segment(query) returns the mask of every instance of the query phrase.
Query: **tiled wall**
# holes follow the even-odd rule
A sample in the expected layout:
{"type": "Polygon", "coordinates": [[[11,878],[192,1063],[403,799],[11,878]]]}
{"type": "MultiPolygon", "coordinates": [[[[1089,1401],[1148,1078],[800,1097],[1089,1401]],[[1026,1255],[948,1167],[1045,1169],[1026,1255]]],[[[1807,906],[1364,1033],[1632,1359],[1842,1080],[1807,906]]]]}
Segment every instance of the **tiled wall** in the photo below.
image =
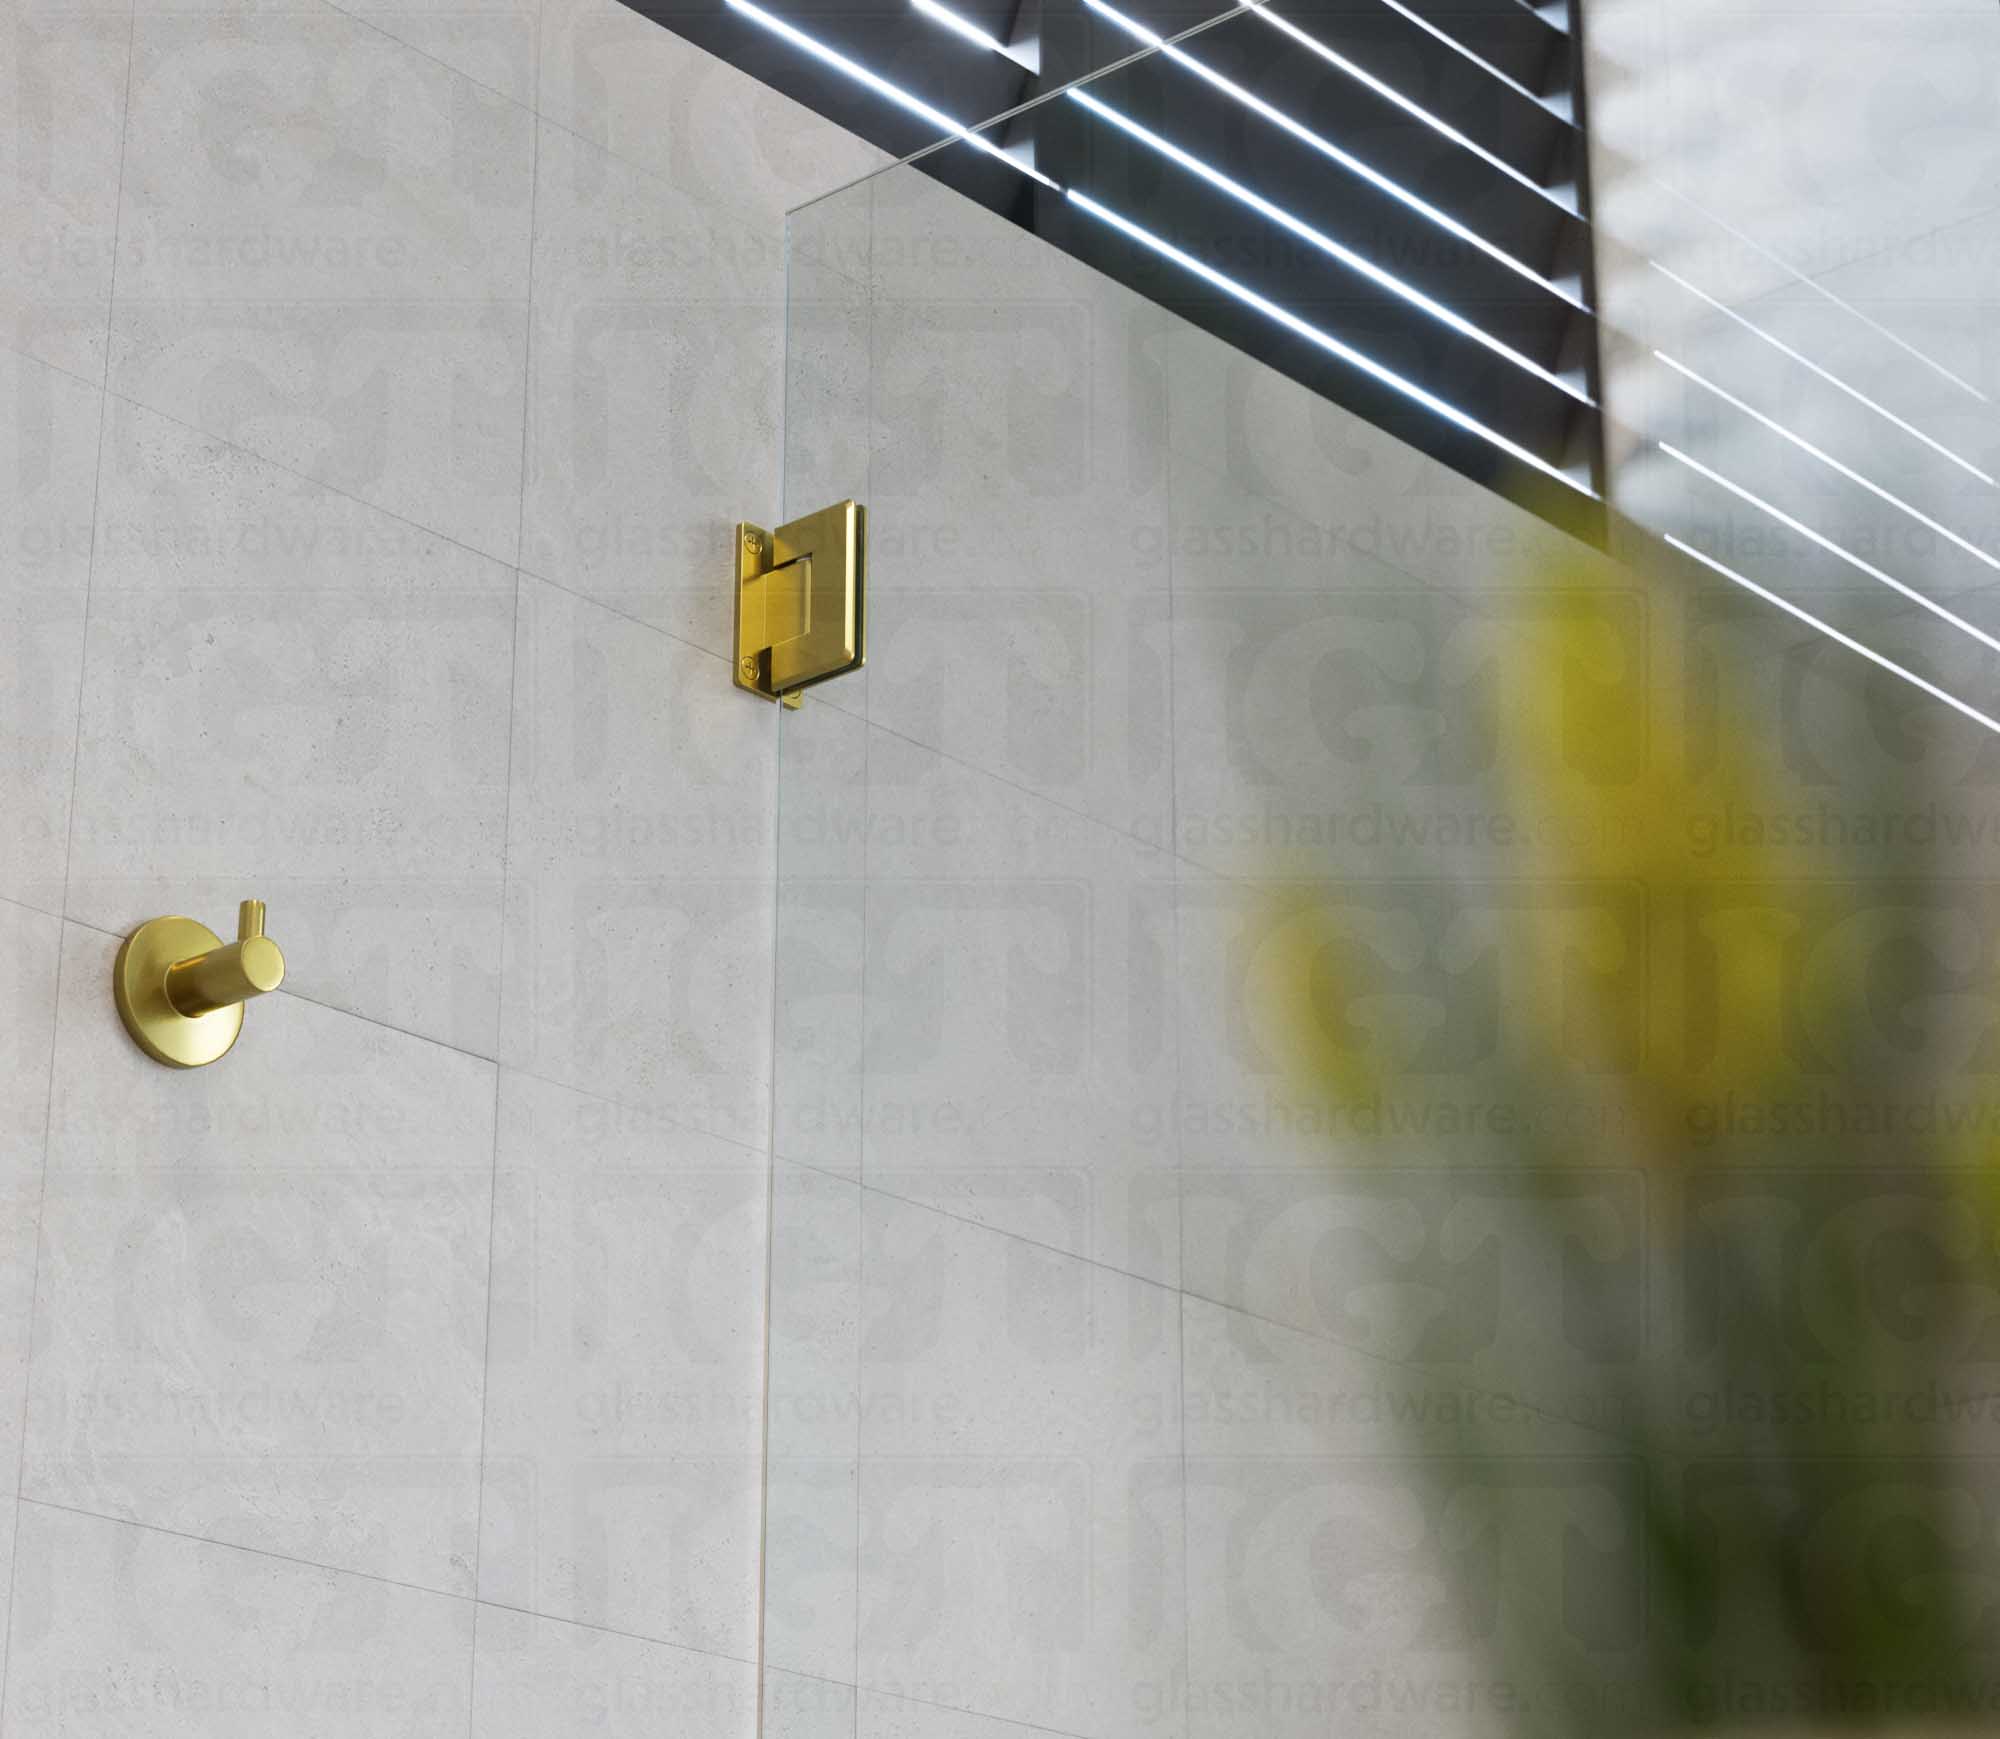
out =
{"type": "MultiPolygon", "coordinates": [[[[1910,758],[1985,790],[1977,737],[1885,714],[1849,664],[1822,659],[1716,706],[1715,670],[1774,670],[1793,636],[1684,570],[1649,594],[1510,507],[905,171],[797,217],[788,336],[783,212],[877,159],[614,5],[105,7],[11,0],[0,132],[0,611],[0,1278],[9,1561],[5,1739],[65,1731],[744,1735],[756,1707],[766,1114],[777,1089],[765,1731],[791,1739],[1489,1734],[1512,1718],[1488,1651],[1525,1622],[1508,1553],[1547,1551],[1580,1516],[1616,1547],[1615,1434],[1582,1423],[1590,1358],[1638,1355],[1622,1318],[1544,1337],[1565,1271],[1528,1240],[1479,1122],[1512,1025],[1479,928],[1542,869],[1550,816],[1496,802],[1485,666],[1496,636],[1562,618],[1548,581],[1627,598],[1580,680],[1617,692],[1662,673],[1690,714],[1865,780],[1910,758]],[[1300,957],[1298,890],[1333,886],[1368,916],[1384,972],[1337,1012],[1400,1045],[1439,1044],[1450,1131],[1374,1178],[1336,1170],[1261,997],[1300,957]],[[871,667],[781,719],[727,685],[723,532],[782,488],[795,511],[853,492],[874,516],[871,667]],[[119,933],[163,909],[222,923],[240,896],[263,896],[293,969],[224,1065],[186,1078],[144,1064],[118,1032],[105,982],[119,933]],[[1452,1497],[1409,1468],[1462,1450],[1468,1419],[1482,1446],[1466,1476],[1520,1481],[1509,1540],[1452,1560],[1452,1497]]],[[[1609,1161],[1592,1261],[1630,1257],[1630,1184],[1609,1161]]]]}
{"type": "Polygon", "coordinates": [[[877,165],[879,155],[607,0],[370,6],[6,0],[0,22],[0,1369],[0,1586],[7,1591],[4,1733],[748,1734],[754,1730],[775,777],[774,711],[736,693],[723,658],[729,521],[778,505],[786,208],[877,165]],[[263,897],[290,971],[222,1065],[184,1076],[143,1061],[117,1025],[108,977],[119,935],[149,915],[182,910],[227,930],[242,896],[263,897]]]}

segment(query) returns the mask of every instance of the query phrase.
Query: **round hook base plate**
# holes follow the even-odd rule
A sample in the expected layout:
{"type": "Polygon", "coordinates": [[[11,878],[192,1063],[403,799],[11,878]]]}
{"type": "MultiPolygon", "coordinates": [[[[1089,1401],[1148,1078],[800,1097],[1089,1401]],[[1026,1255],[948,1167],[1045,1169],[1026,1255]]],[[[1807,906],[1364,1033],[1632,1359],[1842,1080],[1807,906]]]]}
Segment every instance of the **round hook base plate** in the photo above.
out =
{"type": "Polygon", "coordinates": [[[117,1009],[130,1036],[152,1059],[172,1067],[195,1068],[216,1061],[233,1047],[243,1024],[243,1005],[238,1003],[195,1017],[183,1015],[168,1002],[164,986],[166,970],[174,963],[221,946],[221,938],[203,924],[185,917],[165,916],[144,923],[123,942],[114,964],[114,992],[117,1009]]]}

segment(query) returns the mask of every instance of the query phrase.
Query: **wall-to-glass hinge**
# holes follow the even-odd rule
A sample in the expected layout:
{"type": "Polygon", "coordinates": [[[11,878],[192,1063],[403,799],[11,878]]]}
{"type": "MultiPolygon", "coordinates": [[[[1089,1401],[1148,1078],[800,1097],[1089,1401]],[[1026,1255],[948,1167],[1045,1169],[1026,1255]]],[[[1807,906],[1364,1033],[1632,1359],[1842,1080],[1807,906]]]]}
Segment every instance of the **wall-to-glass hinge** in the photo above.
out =
{"type": "Polygon", "coordinates": [[[803,689],[863,665],[866,510],[850,499],[777,527],[774,532],[745,522],[737,526],[736,645],[735,678],[737,686],[796,707],[803,689]]]}

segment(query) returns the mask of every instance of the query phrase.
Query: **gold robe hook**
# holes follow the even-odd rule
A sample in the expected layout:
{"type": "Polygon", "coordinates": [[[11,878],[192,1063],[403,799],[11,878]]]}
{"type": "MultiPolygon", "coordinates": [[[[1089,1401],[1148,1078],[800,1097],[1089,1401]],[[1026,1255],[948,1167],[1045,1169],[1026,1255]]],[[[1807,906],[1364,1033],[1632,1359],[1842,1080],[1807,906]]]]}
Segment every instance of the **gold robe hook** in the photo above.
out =
{"type": "Polygon", "coordinates": [[[203,924],[181,916],[158,917],[140,926],[123,943],[114,966],[114,996],[128,1034],[150,1057],[171,1067],[194,1068],[215,1061],[230,1049],[241,1030],[245,1001],[278,988],[284,978],[285,962],[279,947],[264,934],[265,904],[249,899],[240,903],[237,941],[226,944],[203,924]]]}

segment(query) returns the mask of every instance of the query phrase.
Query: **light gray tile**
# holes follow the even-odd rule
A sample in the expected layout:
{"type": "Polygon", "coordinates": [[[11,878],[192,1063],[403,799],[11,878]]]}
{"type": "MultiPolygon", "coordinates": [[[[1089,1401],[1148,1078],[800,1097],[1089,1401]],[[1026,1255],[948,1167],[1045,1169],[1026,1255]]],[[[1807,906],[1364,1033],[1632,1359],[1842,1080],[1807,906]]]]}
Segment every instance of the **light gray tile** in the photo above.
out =
{"type": "Polygon", "coordinates": [[[518,528],[533,140],[527,111],[328,7],[313,13],[144,17],[137,32],[113,335],[112,384],[123,394],[506,561],[515,557],[518,528]]]}
{"type": "Polygon", "coordinates": [[[733,653],[734,524],[743,519],[769,524],[779,508],[785,288],[781,228],[749,218],[739,205],[706,204],[546,122],[541,126],[527,491],[522,562],[531,571],[721,654],[733,653]]]}
{"type": "Polygon", "coordinates": [[[1170,808],[1166,316],[1161,310],[912,169],[875,183],[873,308],[869,719],[1157,844],[1165,842],[1170,808]]]}
{"type": "Polygon", "coordinates": [[[1178,1301],[1173,1292],[873,1193],[864,1196],[860,1685],[1074,1734],[1118,1736],[1184,1733],[1179,1691],[1184,1679],[1178,1301]]]}
{"type": "Polygon", "coordinates": [[[0,350],[0,540],[0,799],[10,822],[0,837],[0,894],[51,912],[60,910],[66,864],[78,694],[84,651],[85,596],[90,568],[93,480],[102,394],[12,351],[0,350]]]}
{"type": "Polygon", "coordinates": [[[1575,1689],[1629,1667],[1645,1551],[1629,1466],[1584,1432],[1191,1298],[1185,1302],[1190,1734],[1196,1739],[1322,1739],[1326,1733],[1501,1735],[1519,1731],[1520,1712],[1551,1688],[1543,1674],[1559,1651],[1582,1665],[1568,1683],[1575,1689]]]}
{"type": "Polygon", "coordinates": [[[741,1141],[762,1146],[768,1131],[776,708],[734,688],[724,661],[524,575],[517,652],[502,1037],[505,1059],[538,1074],[741,1141]]]}
{"type": "Polygon", "coordinates": [[[478,1608],[471,1739],[583,1739],[753,1739],[757,1724],[756,1668],[748,1663],[554,1621],[488,1605],[478,1608]]]}
{"type": "Polygon", "coordinates": [[[185,910],[224,930],[240,898],[263,898],[297,992],[488,1055],[496,1043],[514,577],[506,568],[149,412],[119,405],[106,443],[69,908],[72,916],[121,932],[162,911],[185,910]]]}
{"type": "Polygon", "coordinates": [[[862,1179],[872,1186],[1172,1285],[1178,1276],[1178,1153],[1172,1120],[1176,1035],[1170,987],[1176,977],[1171,860],[1124,835],[871,727],[865,981],[867,1005],[862,1179]]]}
{"type": "Polygon", "coordinates": [[[769,1669],[764,1676],[764,1739],[856,1739],[856,1694],[852,1686],[769,1669]]]}
{"type": "Polygon", "coordinates": [[[66,932],[45,1225],[29,1391],[25,1495],[441,1590],[470,1593],[476,1517],[492,1153],[493,1065],[279,992],[249,1010],[240,1041],[223,1062],[190,1075],[161,1068],[138,1051],[121,1027],[108,992],[116,940],[72,926],[66,932]]]}
{"type": "Polygon", "coordinates": [[[856,1636],[859,1324],[861,1308],[861,1194],[854,1184],[779,1160],[773,1174],[770,1288],[764,1631],[766,1663],[851,1684],[854,1676],[856,1636]]]}
{"type": "Polygon", "coordinates": [[[23,1504],[17,1605],[6,1690],[5,1731],[19,1739],[50,1739],[84,1730],[143,1739],[253,1739],[279,1724],[298,1739],[410,1739],[414,1734],[462,1734],[468,1721],[473,1608],[464,1601],[104,1520],[23,1504]]]}
{"type": "Polygon", "coordinates": [[[105,363],[132,10],[130,0],[84,0],[79,5],[50,0],[8,0],[0,8],[0,28],[7,42],[8,77],[0,83],[0,328],[0,343],[91,380],[101,380],[105,363]]]}
{"type": "Polygon", "coordinates": [[[728,210],[759,240],[774,234],[784,212],[882,167],[892,159],[882,151],[614,0],[548,0],[542,9],[539,112],[666,181],[675,189],[728,210]]]}
{"type": "MultiPolygon", "coordinates": [[[[35,1258],[41,1201],[50,1068],[54,1034],[60,923],[54,917],[0,901],[0,1097],[0,1491],[11,1495],[0,1516],[0,1589],[7,1589],[15,1522],[11,1493],[18,1487],[35,1258]]],[[[0,1635],[6,1623],[6,1595],[0,1592],[0,1635]]]]}
{"type": "Polygon", "coordinates": [[[762,1423],[766,1168],[758,1153],[507,1070],[502,1079],[496,1189],[480,1588],[485,1599],[651,1638],[753,1658],[757,1636],[758,1494],[762,1423]]]}

